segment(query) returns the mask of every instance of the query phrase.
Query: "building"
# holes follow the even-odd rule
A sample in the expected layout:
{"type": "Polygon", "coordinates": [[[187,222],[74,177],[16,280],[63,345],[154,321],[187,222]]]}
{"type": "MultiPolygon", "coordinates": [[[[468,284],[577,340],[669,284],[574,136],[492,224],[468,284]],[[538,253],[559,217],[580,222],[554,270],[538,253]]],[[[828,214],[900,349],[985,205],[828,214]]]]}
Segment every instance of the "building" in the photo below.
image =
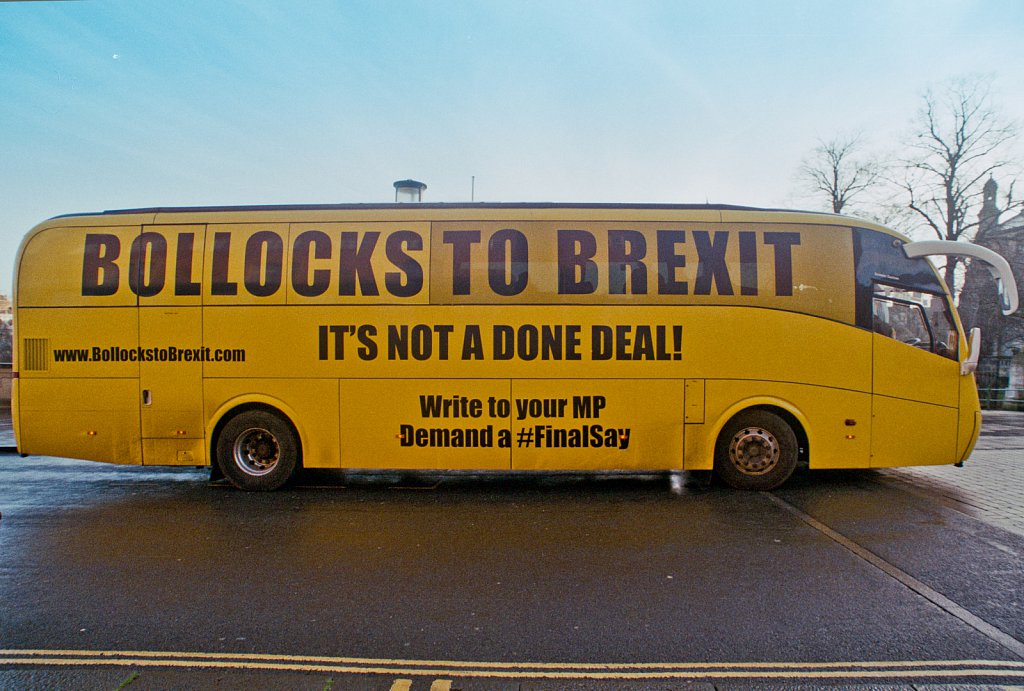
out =
{"type": "MultiPolygon", "coordinates": [[[[1019,314],[1008,317],[1001,313],[994,283],[987,269],[980,265],[968,267],[958,306],[965,328],[981,327],[982,333],[982,358],[978,372],[978,385],[984,404],[988,402],[988,407],[1004,407],[1004,401],[1011,407],[1024,409],[1024,318],[1019,314]]],[[[974,242],[997,252],[1007,259],[1012,269],[1019,288],[1024,285],[1024,211],[1000,223],[1002,213],[997,204],[998,185],[991,177],[983,188],[983,204],[979,216],[979,226],[974,242]]]]}
{"type": "MultiPolygon", "coordinates": [[[[0,370],[9,369],[12,358],[12,305],[10,299],[5,295],[0,294],[0,370]]],[[[0,402],[4,401],[4,382],[0,381],[0,402]]],[[[8,385],[6,397],[9,401],[9,383],[8,385]]]]}

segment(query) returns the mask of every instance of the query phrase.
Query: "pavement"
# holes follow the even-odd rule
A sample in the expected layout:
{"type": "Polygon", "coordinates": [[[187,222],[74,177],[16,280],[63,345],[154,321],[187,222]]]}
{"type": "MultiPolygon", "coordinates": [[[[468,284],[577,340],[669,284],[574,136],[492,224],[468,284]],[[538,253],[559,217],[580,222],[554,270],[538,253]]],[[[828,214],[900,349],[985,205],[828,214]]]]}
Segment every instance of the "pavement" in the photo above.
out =
{"type": "MultiPolygon", "coordinates": [[[[198,470],[129,468],[37,457],[10,464],[19,473],[3,484],[4,531],[0,531],[0,638],[7,653],[76,655],[45,666],[11,663],[0,669],[0,688],[275,688],[493,691],[705,689],[709,691],[823,687],[784,681],[800,665],[834,658],[911,666],[893,672],[843,665],[831,688],[905,691],[1012,688],[985,684],[932,684],[964,670],[953,668],[915,679],[921,664],[1004,665],[998,679],[1020,679],[1024,668],[980,628],[992,624],[1019,643],[1024,638],[1018,610],[1024,525],[1024,413],[988,412],[977,449],[962,469],[950,466],[826,472],[797,478],[774,493],[736,493],[717,487],[684,487],[679,496],[615,481],[508,483],[496,500],[481,481],[432,492],[426,487],[370,483],[354,493],[312,487],[260,496],[209,488],[198,470]],[[456,681],[410,676],[406,669],[460,650],[468,660],[546,660],[635,662],[630,649],[650,660],[677,660],[686,650],[702,650],[700,660],[765,660],[776,681],[728,677],[736,671],[715,666],[715,683],[672,681],[501,681],[448,673],[456,681]],[[341,675],[338,651],[358,650],[360,663],[403,662],[394,673],[341,675]],[[297,660],[265,652],[297,650],[307,654],[305,672],[271,668],[297,660]],[[81,661],[104,651],[137,651],[130,660],[81,661]],[[163,651],[216,653],[200,665],[163,651]],[[247,670],[237,669],[240,654],[262,654],[247,670]],[[76,482],[54,483],[66,467],[76,471],[76,482]],[[954,510],[975,520],[948,520],[954,510]],[[255,583],[241,598],[240,585],[255,583]]],[[[10,417],[0,410],[0,445],[13,445],[10,417]]]]}
{"type": "MultiPolygon", "coordinates": [[[[1020,535],[1024,535],[1024,412],[1004,411],[983,411],[983,425],[979,440],[971,456],[960,468],[950,465],[884,469],[876,471],[878,481],[895,484],[911,492],[926,494],[948,507],[1020,535]]],[[[6,405],[0,408],[0,447],[13,447],[15,443],[10,410],[6,405]]]]}
{"type": "Polygon", "coordinates": [[[1024,412],[1000,411],[983,411],[983,423],[981,435],[973,453],[961,468],[950,465],[889,469],[878,471],[880,480],[896,483],[913,492],[925,493],[938,498],[940,502],[963,513],[1024,536],[1024,412]]]}

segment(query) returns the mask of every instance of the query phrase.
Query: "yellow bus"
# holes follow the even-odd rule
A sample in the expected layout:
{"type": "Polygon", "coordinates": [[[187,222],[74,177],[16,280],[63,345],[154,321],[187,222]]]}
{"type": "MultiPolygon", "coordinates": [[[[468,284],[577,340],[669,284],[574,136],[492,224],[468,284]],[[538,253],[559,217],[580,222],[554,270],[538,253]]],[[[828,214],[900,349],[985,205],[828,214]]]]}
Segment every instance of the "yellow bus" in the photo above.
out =
{"type": "Polygon", "coordinates": [[[885,228],[841,216],[723,206],[567,204],[393,204],[284,207],[138,209],[57,217],[39,225],[24,238],[16,263],[13,422],[20,452],[129,464],[210,466],[243,490],[275,490],[302,468],[642,471],[714,470],[734,488],[776,488],[803,462],[813,469],[961,463],[970,453],[980,431],[979,403],[972,373],[979,342],[969,343],[945,287],[926,255],[954,252],[990,262],[1004,292],[1004,311],[1016,310],[1017,292],[1007,265],[997,254],[962,243],[913,243],[885,228]]]}

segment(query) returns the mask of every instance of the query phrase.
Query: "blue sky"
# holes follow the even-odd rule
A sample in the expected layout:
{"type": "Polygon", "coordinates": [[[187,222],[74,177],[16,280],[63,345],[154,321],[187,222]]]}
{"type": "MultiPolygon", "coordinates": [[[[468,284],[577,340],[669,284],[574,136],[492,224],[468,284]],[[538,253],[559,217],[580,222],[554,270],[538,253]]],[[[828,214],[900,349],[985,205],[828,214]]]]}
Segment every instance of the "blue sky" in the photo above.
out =
{"type": "Polygon", "coordinates": [[[860,129],[875,146],[889,146],[906,130],[926,87],[959,74],[990,74],[1001,115],[1024,121],[1024,3],[1013,1],[824,1],[509,2],[114,2],[90,1],[0,3],[0,292],[9,292],[16,249],[22,235],[36,222],[61,213],[158,205],[368,202],[393,201],[392,181],[410,176],[428,183],[425,201],[466,202],[476,175],[476,201],[714,202],[772,206],[792,205],[795,168],[819,138],[860,129]]]}

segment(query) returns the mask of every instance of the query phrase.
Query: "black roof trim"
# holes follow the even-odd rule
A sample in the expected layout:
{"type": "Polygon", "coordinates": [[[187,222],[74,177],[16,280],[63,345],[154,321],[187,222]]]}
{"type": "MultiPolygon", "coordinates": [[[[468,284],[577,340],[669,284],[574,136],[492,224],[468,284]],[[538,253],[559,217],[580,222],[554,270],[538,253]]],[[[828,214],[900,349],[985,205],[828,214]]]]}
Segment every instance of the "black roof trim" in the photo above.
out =
{"type": "Polygon", "coordinates": [[[721,204],[601,203],[522,202],[506,203],[481,202],[477,203],[375,203],[339,204],[256,205],[218,206],[152,207],[103,211],[98,213],[75,213],[59,215],[53,218],[64,218],[91,215],[116,215],[139,214],[240,212],[261,211],[316,211],[349,210],[358,211],[390,209],[395,210],[488,209],[591,209],[680,210],[741,211],[766,211],[828,215],[824,212],[721,204]]]}

